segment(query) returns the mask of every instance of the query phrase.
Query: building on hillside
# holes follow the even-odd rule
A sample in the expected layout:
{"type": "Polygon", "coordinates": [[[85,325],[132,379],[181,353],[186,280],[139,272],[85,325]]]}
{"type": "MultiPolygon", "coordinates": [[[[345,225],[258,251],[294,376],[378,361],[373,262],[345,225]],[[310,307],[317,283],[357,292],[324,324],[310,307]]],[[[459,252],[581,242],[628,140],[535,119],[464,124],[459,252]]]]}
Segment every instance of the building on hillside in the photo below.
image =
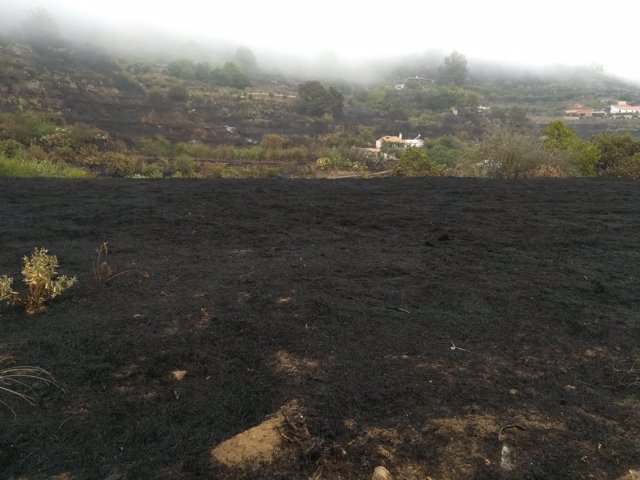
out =
{"type": "Polygon", "coordinates": [[[630,105],[625,101],[620,101],[615,105],[611,105],[610,110],[610,115],[640,115],[640,106],[630,105]]]}
{"type": "Polygon", "coordinates": [[[413,147],[419,148],[424,146],[424,140],[420,138],[420,135],[413,139],[403,139],[402,132],[397,136],[384,136],[376,140],[376,148],[378,149],[382,148],[383,144],[388,143],[402,145],[404,148],[413,147]]]}
{"type": "Polygon", "coordinates": [[[594,113],[594,108],[585,107],[581,104],[575,104],[573,108],[565,110],[565,117],[582,118],[589,118],[593,117],[594,113]]]}

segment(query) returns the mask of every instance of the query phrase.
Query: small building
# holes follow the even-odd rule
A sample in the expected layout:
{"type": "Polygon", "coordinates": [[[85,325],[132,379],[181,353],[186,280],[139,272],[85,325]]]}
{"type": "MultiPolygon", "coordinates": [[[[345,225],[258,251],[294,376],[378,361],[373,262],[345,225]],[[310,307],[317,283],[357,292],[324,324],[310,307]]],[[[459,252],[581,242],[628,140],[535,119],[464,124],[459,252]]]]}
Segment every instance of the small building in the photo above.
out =
{"type": "Polygon", "coordinates": [[[381,149],[384,143],[388,143],[400,145],[406,148],[413,147],[420,148],[424,146],[424,140],[420,138],[420,135],[413,139],[403,139],[402,132],[397,136],[384,136],[376,140],[376,148],[381,149]]]}
{"type": "Polygon", "coordinates": [[[565,116],[575,118],[589,118],[593,117],[594,112],[594,108],[585,107],[581,104],[575,104],[573,108],[565,110],[565,116]]]}
{"type": "Polygon", "coordinates": [[[620,101],[615,105],[611,105],[610,110],[610,115],[640,115],[640,106],[629,105],[626,101],[620,101]]]}

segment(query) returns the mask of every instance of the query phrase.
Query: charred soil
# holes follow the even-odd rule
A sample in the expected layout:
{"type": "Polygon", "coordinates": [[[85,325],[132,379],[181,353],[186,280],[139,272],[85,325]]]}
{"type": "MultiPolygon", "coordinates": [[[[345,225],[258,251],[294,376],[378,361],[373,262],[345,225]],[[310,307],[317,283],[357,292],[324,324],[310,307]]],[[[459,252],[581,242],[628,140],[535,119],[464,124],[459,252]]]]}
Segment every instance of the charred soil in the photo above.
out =
{"type": "Polygon", "coordinates": [[[0,272],[18,278],[22,256],[41,246],[58,256],[61,273],[78,276],[78,286],[54,300],[46,314],[27,316],[16,307],[0,306],[0,355],[12,355],[17,363],[42,367],[52,373],[62,387],[35,385],[36,406],[12,402],[17,416],[0,408],[0,478],[15,479],[301,479],[305,478],[368,479],[376,465],[383,465],[398,479],[627,479],[640,467],[640,190],[635,182],[585,180],[492,181],[472,179],[391,179],[308,181],[134,181],[0,180],[0,272]],[[114,272],[134,271],[97,283],[92,268],[96,247],[105,241],[111,246],[106,259],[114,272]],[[261,451],[238,458],[238,444],[248,448],[258,437],[261,451]]]}

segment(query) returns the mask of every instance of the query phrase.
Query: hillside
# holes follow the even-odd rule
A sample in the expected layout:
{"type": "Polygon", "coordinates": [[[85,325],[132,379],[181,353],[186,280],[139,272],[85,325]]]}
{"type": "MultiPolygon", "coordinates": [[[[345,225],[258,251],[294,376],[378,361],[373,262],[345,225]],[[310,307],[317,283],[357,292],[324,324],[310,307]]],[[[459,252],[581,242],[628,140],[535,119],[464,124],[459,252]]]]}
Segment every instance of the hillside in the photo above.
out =
{"type": "Polygon", "coordinates": [[[537,72],[476,69],[457,53],[458,71],[446,75],[432,64],[413,61],[377,65],[379,76],[368,75],[368,83],[358,83],[358,76],[343,79],[319,74],[323,81],[265,66],[249,49],[239,47],[233,56],[216,56],[209,61],[180,58],[113,57],[102,48],[75,45],[61,39],[54,41],[0,41],[0,176],[116,176],[150,178],[179,176],[196,177],[329,177],[382,175],[531,176],[605,175],[640,178],[640,144],[630,137],[640,136],[640,120],[637,115],[566,119],[569,129],[559,128],[564,140],[544,144],[540,132],[563,116],[566,108],[580,101],[593,110],[623,100],[633,103],[640,97],[639,88],[593,70],[576,68],[537,72]],[[511,139],[500,144],[517,150],[516,154],[505,152],[507,164],[498,153],[487,171],[487,144],[494,135],[511,139]],[[409,140],[422,149],[419,158],[403,152],[409,140]],[[391,139],[383,148],[381,138],[391,139]],[[410,168],[398,166],[409,161],[410,168]]]}
{"type": "MultiPolygon", "coordinates": [[[[61,112],[69,123],[82,122],[105,130],[115,137],[129,140],[160,135],[173,141],[199,140],[212,144],[245,144],[249,140],[259,141],[264,133],[277,133],[301,137],[339,131],[355,125],[371,128],[376,134],[404,132],[429,137],[466,132],[474,136],[480,135],[487,120],[502,118],[515,108],[529,116],[546,118],[562,116],[565,108],[575,103],[584,103],[601,108],[619,99],[640,99],[640,89],[597,72],[577,68],[546,72],[510,71],[494,66],[473,65],[463,91],[432,84],[409,84],[407,89],[398,91],[393,88],[408,72],[435,77],[434,67],[410,62],[385,75],[387,79],[364,85],[349,79],[333,82],[345,97],[344,114],[339,118],[315,118],[300,114],[296,106],[297,85],[303,80],[293,75],[268,73],[257,68],[248,71],[251,87],[241,89],[216,87],[201,81],[180,79],[167,74],[167,64],[122,58],[116,60],[105,51],[65,44],[55,48],[33,48],[27,44],[5,41],[0,48],[0,108],[5,111],[22,111],[61,112]],[[491,113],[479,115],[464,106],[487,105],[491,113]],[[186,89],[186,96],[170,98],[171,87],[186,89]],[[461,115],[451,115],[452,107],[457,107],[461,115]]],[[[636,125],[626,125],[627,129],[638,130],[636,125]]],[[[592,132],[603,128],[591,127],[592,132]]]]}

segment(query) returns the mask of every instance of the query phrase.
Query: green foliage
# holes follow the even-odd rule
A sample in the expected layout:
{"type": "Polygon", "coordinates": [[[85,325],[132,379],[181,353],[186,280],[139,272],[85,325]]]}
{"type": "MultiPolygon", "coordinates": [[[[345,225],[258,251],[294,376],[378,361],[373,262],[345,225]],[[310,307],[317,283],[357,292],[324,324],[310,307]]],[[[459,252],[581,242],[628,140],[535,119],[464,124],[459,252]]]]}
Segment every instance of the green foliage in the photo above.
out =
{"type": "Polygon", "coordinates": [[[171,76],[182,79],[189,80],[196,80],[213,85],[243,89],[251,86],[250,79],[244,71],[232,62],[226,62],[222,68],[214,68],[207,62],[196,64],[190,60],[180,59],[170,63],[167,68],[167,73],[171,76]]]}
{"type": "Polygon", "coordinates": [[[188,98],[188,92],[186,88],[181,85],[174,85],[169,88],[167,93],[167,97],[171,100],[177,102],[185,102],[188,98]]]}
{"type": "Polygon", "coordinates": [[[572,130],[568,128],[564,122],[560,121],[553,121],[543,128],[541,132],[544,138],[543,141],[543,146],[549,149],[564,149],[569,145],[577,138],[577,134],[572,130]]]}
{"type": "Polygon", "coordinates": [[[621,163],[624,163],[626,159],[633,157],[640,152],[640,141],[636,141],[628,134],[615,134],[603,133],[593,138],[593,143],[599,151],[601,155],[596,167],[598,173],[606,175],[610,170],[615,171],[621,163]]]}
{"type": "Polygon", "coordinates": [[[154,70],[151,65],[147,63],[141,62],[136,62],[131,64],[127,65],[126,70],[131,73],[135,75],[140,75],[150,73],[154,70]]]}
{"type": "Polygon", "coordinates": [[[331,114],[337,116],[342,115],[344,103],[344,97],[338,90],[333,87],[326,89],[319,81],[307,81],[299,85],[298,92],[297,108],[301,113],[317,117],[321,117],[326,114],[331,114]]]}
{"type": "Polygon", "coordinates": [[[18,158],[7,158],[0,155],[0,177],[49,177],[72,178],[88,178],[92,176],[90,172],[80,168],[68,166],[63,163],[55,163],[45,160],[38,160],[34,161],[18,158]]]}
{"type": "Polygon", "coordinates": [[[263,149],[279,149],[283,148],[288,141],[287,137],[277,134],[265,134],[262,138],[259,146],[263,149]]]}
{"type": "Polygon", "coordinates": [[[22,158],[24,154],[24,146],[18,141],[11,139],[0,141],[0,155],[10,158],[22,158]]]}
{"type": "Polygon", "coordinates": [[[184,59],[179,59],[169,63],[167,67],[167,73],[171,76],[182,79],[196,79],[196,67],[193,61],[184,59]]]}
{"type": "Polygon", "coordinates": [[[0,139],[12,139],[18,141],[24,145],[28,145],[33,142],[38,142],[44,137],[55,132],[55,130],[63,125],[63,121],[61,117],[33,112],[25,112],[21,113],[0,113],[0,139]]]}
{"type": "Polygon", "coordinates": [[[168,157],[172,155],[173,147],[170,141],[160,136],[153,138],[142,138],[138,140],[139,150],[145,155],[155,157],[168,157]]]}
{"type": "Polygon", "coordinates": [[[548,124],[541,132],[543,136],[542,147],[549,152],[562,153],[566,155],[568,161],[576,167],[581,175],[586,176],[596,176],[596,166],[601,156],[599,149],[594,145],[579,138],[575,132],[567,127],[562,121],[555,121],[548,124]]]}
{"type": "Polygon", "coordinates": [[[153,162],[146,162],[142,164],[140,168],[140,172],[144,177],[149,178],[162,178],[166,175],[164,174],[169,172],[171,167],[169,161],[165,159],[159,159],[153,162]]]}
{"type": "Polygon", "coordinates": [[[502,124],[505,128],[523,131],[527,129],[531,122],[527,116],[528,112],[526,109],[519,106],[513,106],[508,108],[493,108],[490,117],[493,121],[502,124]]]}
{"type": "Polygon", "coordinates": [[[179,172],[182,177],[189,177],[193,176],[195,169],[196,165],[194,160],[189,156],[185,154],[180,154],[170,161],[170,164],[173,172],[175,173],[179,172]]]}
{"type": "Polygon", "coordinates": [[[403,150],[400,156],[398,165],[394,168],[394,174],[398,176],[406,176],[410,177],[423,176],[440,176],[444,174],[446,166],[438,164],[431,160],[425,150],[418,148],[408,148],[403,150]]]}
{"type": "Polygon", "coordinates": [[[442,84],[450,84],[460,86],[464,84],[468,73],[467,62],[466,58],[463,54],[453,51],[450,55],[444,58],[444,62],[439,71],[439,79],[442,84]]]}
{"type": "Polygon", "coordinates": [[[451,167],[455,166],[457,163],[464,147],[463,141],[456,137],[452,136],[444,136],[435,139],[425,140],[425,147],[430,158],[437,163],[451,167]]]}
{"type": "Polygon", "coordinates": [[[4,301],[10,304],[16,304],[23,305],[28,314],[40,313],[46,311],[46,303],[64,292],[76,283],[76,277],[57,276],[58,261],[55,255],[49,255],[47,250],[43,248],[36,248],[30,257],[24,256],[22,273],[24,282],[28,290],[27,294],[21,295],[12,289],[12,279],[4,275],[0,279],[0,301],[4,301]]]}
{"type": "Polygon", "coordinates": [[[95,127],[80,123],[70,127],[69,138],[70,146],[76,150],[79,150],[80,148],[92,145],[99,149],[105,149],[111,146],[109,136],[106,132],[95,127]]]}
{"type": "Polygon", "coordinates": [[[211,148],[203,143],[195,141],[190,142],[181,142],[176,144],[173,148],[173,153],[177,156],[182,155],[186,155],[192,158],[210,158],[211,148]]]}
{"type": "Polygon", "coordinates": [[[231,146],[222,146],[211,149],[209,158],[213,160],[224,161],[242,160],[242,161],[299,162],[306,160],[309,154],[308,150],[304,147],[293,147],[277,149],[265,149],[258,147],[239,148],[231,146]]]}
{"type": "Polygon", "coordinates": [[[42,136],[40,139],[41,143],[51,148],[56,147],[69,146],[71,142],[71,133],[69,129],[64,127],[56,127],[52,132],[42,136]]]}
{"type": "Polygon", "coordinates": [[[118,152],[106,152],[99,156],[99,163],[106,175],[114,177],[128,177],[136,173],[139,161],[138,157],[127,154],[118,152]]]}
{"type": "Polygon", "coordinates": [[[244,89],[251,86],[250,80],[246,73],[232,62],[226,62],[222,69],[215,69],[212,73],[212,83],[217,85],[230,87],[240,89],[244,89]]]}
{"type": "Polygon", "coordinates": [[[314,165],[318,170],[329,171],[333,170],[352,171],[365,171],[365,165],[361,162],[352,158],[344,153],[341,149],[333,148],[324,152],[325,156],[317,159],[314,165]]]}
{"type": "Polygon", "coordinates": [[[611,167],[606,170],[605,174],[608,176],[612,176],[636,179],[636,180],[640,180],[640,152],[628,157],[624,158],[618,161],[611,167]]]}
{"type": "Polygon", "coordinates": [[[577,173],[575,168],[567,159],[565,155],[558,155],[543,148],[538,139],[512,128],[493,126],[482,140],[468,148],[463,154],[463,158],[458,167],[458,172],[465,176],[476,176],[496,178],[523,178],[539,176],[565,176],[577,173]]]}

